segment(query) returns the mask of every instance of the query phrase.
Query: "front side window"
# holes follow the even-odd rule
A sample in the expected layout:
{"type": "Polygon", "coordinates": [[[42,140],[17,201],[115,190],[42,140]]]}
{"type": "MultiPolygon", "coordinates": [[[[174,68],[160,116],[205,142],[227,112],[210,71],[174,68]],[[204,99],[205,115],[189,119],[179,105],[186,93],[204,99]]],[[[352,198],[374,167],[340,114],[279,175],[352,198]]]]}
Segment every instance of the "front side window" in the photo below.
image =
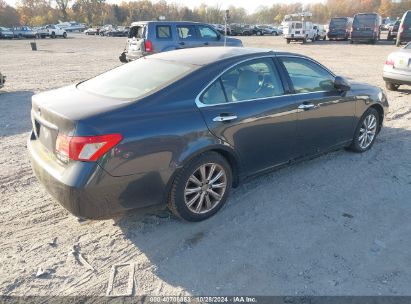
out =
{"type": "Polygon", "coordinates": [[[224,102],[234,102],[258,99],[262,99],[272,97],[284,95],[284,92],[281,80],[274,66],[271,58],[263,58],[250,61],[237,65],[226,72],[211,86],[206,91],[202,96],[201,101],[206,104],[216,104],[224,102]]]}
{"type": "Polygon", "coordinates": [[[178,26],[177,27],[177,31],[180,39],[183,40],[191,40],[196,39],[196,30],[194,25],[180,25],[178,26]]]}
{"type": "Polygon", "coordinates": [[[217,40],[218,36],[217,33],[210,28],[209,27],[200,25],[201,26],[198,26],[201,38],[204,39],[208,39],[217,40]]]}
{"type": "Polygon", "coordinates": [[[297,58],[285,57],[280,59],[285,67],[289,75],[294,88],[295,93],[303,93],[323,91],[330,91],[334,90],[334,76],[325,69],[319,65],[309,60],[302,58],[297,58]]]}
{"type": "Polygon", "coordinates": [[[80,84],[76,87],[80,90],[107,97],[123,99],[137,99],[154,92],[179,79],[194,69],[191,65],[183,64],[169,61],[154,59],[142,58],[132,62],[118,67],[84,82],[80,84]]]}
{"type": "Polygon", "coordinates": [[[163,26],[157,26],[156,29],[156,34],[157,38],[162,39],[170,39],[171,37],[171,28],[170,26],[166,26],[162,25],[163,26]]]}

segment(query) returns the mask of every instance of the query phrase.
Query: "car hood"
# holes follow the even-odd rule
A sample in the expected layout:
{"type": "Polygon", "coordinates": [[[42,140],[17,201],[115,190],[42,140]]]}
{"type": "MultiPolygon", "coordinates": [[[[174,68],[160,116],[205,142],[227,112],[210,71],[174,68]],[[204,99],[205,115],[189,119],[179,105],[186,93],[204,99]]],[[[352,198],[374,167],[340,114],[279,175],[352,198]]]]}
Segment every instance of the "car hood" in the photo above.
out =
{"type": "MultiPolygon", "coordinates": [[[[230,37],[226,37],[227,44],[228,42],[231,45],[241,45],[242,47],[242,41],[239,39],[234,38],[230,37]]],[[[224,40],[224,37],[222,37],[222,40],[224,40]]]]}

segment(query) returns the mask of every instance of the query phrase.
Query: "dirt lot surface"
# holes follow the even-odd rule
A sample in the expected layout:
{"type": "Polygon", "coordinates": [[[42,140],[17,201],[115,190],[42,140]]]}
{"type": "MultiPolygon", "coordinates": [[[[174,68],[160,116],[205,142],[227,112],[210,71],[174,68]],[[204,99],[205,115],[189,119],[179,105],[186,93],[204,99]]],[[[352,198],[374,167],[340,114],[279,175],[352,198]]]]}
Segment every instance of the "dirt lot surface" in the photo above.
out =
{"type": "MultiPolygon", "coordinates": [[[[225,207],[210,220],[196,224],[180,222],[165,212],[151,211],[133,212],[124,217],[81,225],[49,196],[33,176],[27,156],[26,139],[31,128],[29,115],[31,94],[79,81],[119,65],[118,57],[125,43],[125,38],[87,37],[73,34],[71,39],[39,40],[37,52],[31,52],[28,40],[0,41],[0,71],[9,77],[0,95],[0,295],[105,295],[112,264],[136,263],[134,295],[234,295],[411,295],[411,88],[405,86],[398,92],[388,92],[391,107],[385,122],[385,127],[371,150],[364,154],[354,154],[343,150],[253,179],[234,190],[225,207]],[[79,260],[79,253],[93,267],[94,271],[79,260]],[[40,266],[46,273],[37,278],[36,274],[40,266]]],[[[242,37],[245,46],[261,47],[292,51],[312,56],[337,73],[359,81],[382,86],[382,66],[388,54],[396,49],[394,45],[381,42],[377,45],[351,45],[346,42],[318,42],[314,44],[286,44],[282,37],[242,37]]],[[[123,282],[117,282],[119,290],[128,276],[122,275],[123,282]]]]}

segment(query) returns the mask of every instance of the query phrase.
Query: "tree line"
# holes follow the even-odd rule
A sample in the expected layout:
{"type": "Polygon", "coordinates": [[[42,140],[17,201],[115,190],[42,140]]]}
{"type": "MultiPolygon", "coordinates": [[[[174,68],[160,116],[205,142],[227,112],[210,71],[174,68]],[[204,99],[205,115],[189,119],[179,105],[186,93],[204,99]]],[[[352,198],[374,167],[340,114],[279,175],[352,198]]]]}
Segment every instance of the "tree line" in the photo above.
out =
{"type": "MultiPolygon", "coordinates": [[[[169,3],[163,0],[154,3],[149,0],[143,0],[124,2],[117,4],[108,3],[104,0],[20,0],[16,7],[9,6],[4,0],[0,0],[0,26],[7,26],[24,25],[37,26],[54,23],[72,20],[92,26],[107,24],[128,25],[132,22],[142,20],[155,20],[162,16],[169,20],[183,20],[213,23],[223,23],[224,11],[221,6],[209,6],[204,3],[192,9],[186,6],[175,3],[169,3]]],[[[264,24],[279,24],[286,14],[310,10],[313,14],[313,21],[326,24],[331,17],[344,16],[352,16],[359,12],[379,12],[383,17],[400,18],[406,10],[411,10],[411,0],[394,1],[388,0],[328,0],[324,3],[314,3],[306,5],[297,2],[289,4],[274,4],[270,7],[264,6],[259,7],[254,13],[248,13],[244,8],[232,6],[228,8],[230,12],[230,22],[235,23],[264,24]]]]}

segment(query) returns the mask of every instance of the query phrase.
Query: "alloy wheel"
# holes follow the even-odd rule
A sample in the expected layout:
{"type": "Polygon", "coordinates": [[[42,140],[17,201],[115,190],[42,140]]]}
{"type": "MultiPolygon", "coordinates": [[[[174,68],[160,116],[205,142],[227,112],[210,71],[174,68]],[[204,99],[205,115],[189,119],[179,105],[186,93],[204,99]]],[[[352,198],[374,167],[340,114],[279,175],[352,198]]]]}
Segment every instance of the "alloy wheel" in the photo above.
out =
{"type": "Polygon", "coordinates": [[[224,168],[218,164],[214,163],[206,163],[197,168],[189,178],[185,186],[184,193],[185,202],[190,211],[197,214],[204,214],[215,208],[220,202],[224,195],[227,185],[227,177],[224,168]]]}
{"type": "Polygon", "coordinates": [[[358,140],[359,146],[363,149],[364,149],[368,148],[373,141],[375,137],[377,130],[377,119],[374,114],[368,114],[364,119],[359,132],[358,140]]]}

